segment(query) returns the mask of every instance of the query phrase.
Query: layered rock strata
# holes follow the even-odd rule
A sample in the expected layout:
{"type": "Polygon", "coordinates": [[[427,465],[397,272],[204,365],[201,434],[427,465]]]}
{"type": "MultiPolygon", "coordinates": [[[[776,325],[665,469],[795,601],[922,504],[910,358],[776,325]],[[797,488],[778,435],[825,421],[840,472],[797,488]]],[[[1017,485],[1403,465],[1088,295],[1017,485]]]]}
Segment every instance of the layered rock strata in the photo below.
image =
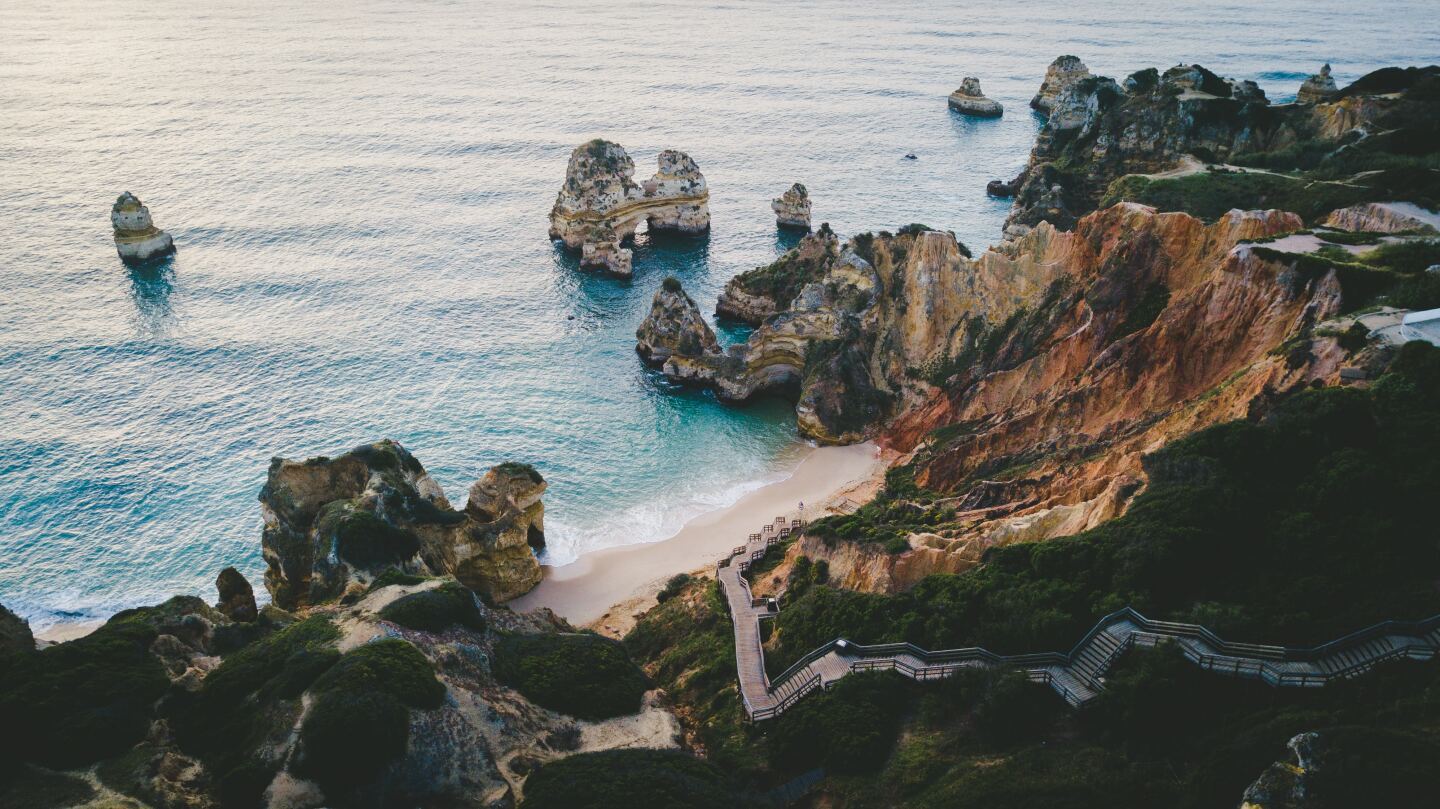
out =
{"type": "Polygon", "coordinates": [[[550,214],[550,239],[562,241],[571,250],[581,250],[583,262],[619,274],[628,274],[630,255],[619,246],[630,238],[643,220],[652,232],[699,234],[709,232],[708,185],[693,160],[683,152],[667,150],[659,154],[657,172],[649,179],[637,184],[634,179],[634,163],[621,145],[597,138],[573,150],[567,169],[566,178],[550,214]]]}
{"type": "Polygon", "coordinates": [[[1437,230],[1432,221],[1440,221],[1434,214],[1427,216],[1421,210],[1406,210],[1407,206],[1382,203],[1365,203],[1335,210],[1324,221],[1325,226],[1342,230],[1360,232],[1437,234],[1437,230]]]}
{"type": "Polygon", "coordinates": [[[173,253],[175,249],[172,237],[154,225],[149,209],[136,197],[128,191],[118,197],[112,208],[111,218],[116,249],[120,257],[127,262],[141,262],[173,253]]]}
{"type": "Polygon", "coordinates": [[[794,183],[784,194],[772,201],[771,209],[775,212],[778,227],[807,230],[811,229],[811,203],[807,189],[802,183],[794,183]]]}
{"type": "Polygon", "coordinates": [[[1327,62],[1318,73],[1310,76],[1303,82],[1297,92],[1296,101],[1303,104],[1312,104],[1332,101],[1340,97],[1340,91],[1335,81],[1331,75],[1331,67],[1327,62]]]}
{"type": "Polygon", "coordinates": [[[965,77],[962,82],[962,86],[950,94],[948,101],[949,107],[963,114],[975,117],[993,118],[1003,116],[1003,106],[998,102],[986,97],[981,89],[979,79],[974,77],[965,77]]]}
{"type": "Polygon", "coordinates": [[[503,464],[491,470],[473,490],[465,511],[455,511],[417,459],[396,442],[384,441],[359,447],[334,459],[322,457],[300,462],[274,458],[260,496],[264,521],[262,549],[267,566],[265,583],[277,607],[291,609],[330,601],[390,570],[423,575],[450,575],[491,602],[504,602],[534,588],[542,574],[531,547],[543,538],[543,509],[538,500],[546,485],[538,473],[524,464],[503,464]]]}
{"type": "Polygon", "coordinates": [[[1091,76],[1090,71],[1078,57],[1071,55],[1063,55],[1055,59],[1048,67],[1040,89],[1030,102],[1031,108],[1044,113],[1049,113],[1055,101],[1061,93],[1076,83],[1091,76]]]}
{"type": "Polygon", "coordinates": [[[819,230],[802,238],[796,247],[771,264],[732,278],[726,285],[717,303],[716,315],[758,326],[767,318],[786,308],[805,285],[822,278],[829,264],[839,255],[840,241],[827,223],[822,223],[819,230]]]}

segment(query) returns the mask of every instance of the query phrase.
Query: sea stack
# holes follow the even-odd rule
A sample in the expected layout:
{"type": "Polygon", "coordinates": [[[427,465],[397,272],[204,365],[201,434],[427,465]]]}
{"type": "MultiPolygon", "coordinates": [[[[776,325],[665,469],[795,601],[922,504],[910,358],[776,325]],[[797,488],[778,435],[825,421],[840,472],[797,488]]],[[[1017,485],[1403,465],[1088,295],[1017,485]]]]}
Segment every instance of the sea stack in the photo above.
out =
{"type": "Polygon", "coordinates": [[[1312,75],[1303,82],[1297,93],[1296,102],[1306,104],[1322,103],[1336,99],[1340,94],[1339,88],[1331,75],[1331,67],[1328,63],[1323,65],[1319,73],[1312,75]]]}
{"type": "Polygon", "coordinates": [[[1054,60],[1048,68],[1040,89],[1030,102],[1032,109],[1048,114],[1059,95],[1066,89],[1092,75],[1087,67],[1078,57],[1071,55],[1062,55],[1054,60]]]}
{"type": "Polygon", "coordinates": [[[136,196],[127,191],[118,197],[112,208],[111,217],[115,244],[119,255],[125,262],[140,262],[171,253],[175,250],[171,236],[154,226],[149,210],[136,196]]]}
{"type": "Polygon", "coordinates": [[[1000,103],[985,97],[980,87],[979,79],[975,77],[965,77],[962,82],[962,86],[949,96],[949,107],[968,116],[992,118],[999,117],[1003,114],[1003,108],[1000,103]]]}
{"type": "Polygon", "coordinates": [[[811,225],[811,211],[812,207],[807,188],[803,184],[796,182],[784,194],[772,201],[772,209],[776,214],[778,226],[782,228],[801,229],[809,232],[811,225]]]}
{"type": "Polygon", "coordinates": [[[673,357],[698,358],[708,355],[719,356],[720,348],[712,329],[705,321],[694,301],[685,293],[678,279],[667,277],[654,297],[650,312],[638,328],[636,349],[644,363],[660,368],[673,357]]]}
{"type": "Polygon", "coordinates": [[[638,185],[633,179],[634,163],[621,145],[598,138],[576,148],[570,157],[565,180],[550,215],[550,239],[562,241],[570,250],[581,250],[583,266],[600,268],[620,275],[629,275],[629,252],[619,246],[632,237],[641,221],[646,221],[652,232],[664,231],[688,234],[703,234],[709,231],[708,186],[694,161],[685,153],[669,149],[659,154],[657,173],[638,185]]]}

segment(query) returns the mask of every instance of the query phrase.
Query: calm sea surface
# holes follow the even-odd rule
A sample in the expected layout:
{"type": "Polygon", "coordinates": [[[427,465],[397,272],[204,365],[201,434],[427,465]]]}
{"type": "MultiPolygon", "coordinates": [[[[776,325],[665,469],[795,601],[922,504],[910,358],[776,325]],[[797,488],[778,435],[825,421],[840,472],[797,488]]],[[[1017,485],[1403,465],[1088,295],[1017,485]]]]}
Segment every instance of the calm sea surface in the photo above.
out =
{"type": "Polygon", "coordinates": [[[785,403],[728,408],[699,393],[674,391],[635,360],[632,335],[662,277],[677,275],[708,312],[725,280],[785,250],[767,203],[794,180],[810,186],[817,217],[845,234],[918,222],[950,229],[975,248],[994,240],[1008,205],[984,197],[984,182],[1020,169],[1039,123],[1026,106],[1053,56],[1073,52],[1102,74],[1195,60],[1225,75],[1255,79],[1277,99],[1328,60],[1342,84],[1377,66],[1440,61],[1431,0],[1375,2],[1162,3],[904,2],[557,3],[367,2],[348,3],[8,2],[0,31],[0,389],[0,600],[43,627],[187,592],[211,595],[215,572],[233,563],[259,584],[259,491],[270,456],[334,455],[360,442],[391,436],[413,450],[457,502],[485,467],[508,458],[534,462],[550,480],[548,561],[562,563],[591,548],[661,539],[684,521],[792,468],[801,450],[785,403]],[[546,217],[572,147],[597,135],[623,143],[647,177],[661,148],[682,148],[696,159],[712,187],[713,234],[706,240],[639,240],[632,283],[588,276],[546,239],[546,217]],[[127,271],[110,243],[109,204],[125,189],[140,195],[181,251],[154,271],[127,271]],[[1008,109],[1002,121],[974,121],[947,112],[944,97],[969,74],[1008,109]]]}

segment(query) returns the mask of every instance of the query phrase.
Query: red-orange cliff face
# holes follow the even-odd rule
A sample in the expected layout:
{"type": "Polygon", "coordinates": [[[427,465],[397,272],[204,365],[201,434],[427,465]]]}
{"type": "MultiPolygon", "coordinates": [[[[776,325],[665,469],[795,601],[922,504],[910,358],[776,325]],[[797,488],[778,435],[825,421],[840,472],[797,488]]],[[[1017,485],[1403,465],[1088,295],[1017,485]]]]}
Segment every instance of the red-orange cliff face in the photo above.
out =
{"type": "Polygon", "coordinates": [[[955,518],[911,539],[912,550],[893,556],[874,546],[830,545],[808,537],[791,552],[829,561],[832,578],[841,585],[873,590],[902,590],[930,573],[968,569],[992,545],[1069,535],[1119,515],[1145,481],[1140,457],[1167,442],[1209,425],[1262,412],[1272,398],[1319,380],[1333,380],[1344,354],[1331,339],[1312,339],[1311,328],[1341,309],[1341,288],[1333,274],[1308,278],[1284,263],[1264,259],[1242,242],[1295,230],[1302,226],[1295,215],[1278,211],[1232,212],[1211,226],[1185,214],[1123,204],[1084,217],[1072,232],[1058,232],[1043,224],[1026,237],[982,256],[973,265],[977,285],[1004,286],[1006,278],[1053,278],[1044,293],[994,298],[1015,302],[1011,310],[986,312],[989,323],[1008,322],[989,338],[994,353],[912,401],[889,426],[881,440],[913,456],[916,483],[943,496],[936,505],[956,509],[955,518]]]}

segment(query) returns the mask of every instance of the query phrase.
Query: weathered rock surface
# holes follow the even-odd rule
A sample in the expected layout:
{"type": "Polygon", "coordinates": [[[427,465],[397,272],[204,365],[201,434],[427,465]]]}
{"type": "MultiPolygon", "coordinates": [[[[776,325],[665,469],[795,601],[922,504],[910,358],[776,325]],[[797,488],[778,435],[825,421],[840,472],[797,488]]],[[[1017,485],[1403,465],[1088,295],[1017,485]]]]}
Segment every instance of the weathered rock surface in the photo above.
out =
{"type": "MultiPolygon", "coordinates": [[[[277,606],[289,610],[338,598],[353,583],[363,584],[389,569],[425,575],[451,575],[489,600],[500,603],[534,588],[542,574],[529,544],[536,532],[543,538],[543,509],[524,496],[513,505],[497,502],[461,512],[454,510],[418,460],[396,442],[384,441],[359,447],[337,458],[318,458],[303,462],[275,458],[260,496],[265,525],[261,543],[267,565],[266,586],[277,606]]],[[[490,472],[499,480],[511,477],[506,464],[490,472]]]]}
{"type": "Polygon", "coordinates": [[[1316,747],[1321,744],[1321,735],[1315,732],[1305,732],[1293,737],[1286,743],[1294,757],[1294,762],[1278,761],[1273,764],[1244,791],[1241,804],[1241,809],[1300,809],[1325,805],[1312,792],[1312,780],[1318,764],[1316,747]]]}
{"type": "Polygon", "coordinates": [[[637,341],[636,350],[646,363],[657,367],[662,366],[673,357],[701,358],[706,355],[720,355],[720,348],[712,329],[705,321],[694,301],[686,294],[678,280],[668,277],[654,296],[651,310],[636,332],[637,341]]]}
{"type": "Polygon", "coordinates": [[[0,603],[0,655],[11,653],[24,653],[34,651],[36,646],[34,637],[27,622],[12,612],[0,603]]]}
{"type": "Polygon", "coordinates": [[[1318,73],[1310,76],[1302,83],[1297,93],[1296,102],[1304,104],[1312,104],[1332,101],[1340,96],[1340,91],[1335,81],[1331,75],[1331,68],[1330,64],[1325,64],[1318,73]]]}
{"type": "Polygon", "coordinates": [[[586,266],[598,267],[622,275],[628,272],[630,256],[619,245],[631,238],[641,221],[647,222],[650,230],[702,235],[710,230],[707,183],[692,159],[683,152],[667,150],[658,155],[658,172],[638,185],[633,179],[634,163],[621,145],[596,138],[572,151],[564,182],[550,215],[550,238],[562,241],[569,249],[580,249],[586,266]]]}
{"type": "Polygon", "coordinates": [[[1432,234],[1438,232],[1432,222],[1422,218],[1421,211],[1407,210],[1409,206],[1380,203],[1365,203],[1333,211],[1324,222],[1325,226],[1347,231],[1393,233],[1414,232],[1432,234]]]}
{"type": "Polygon", "coordinates": [[[819,230],[802,238],[797,246],[772,264],[736,276],[727,283],[717,303],[716,315],[742,321],[757,326],[770,316],[787,307],[804,286],[823,277],[830,263],[839,255],[840,241],[827,224],[823,222],[819,230]]]}
{"type": "Polygon", "coordinates": [[[950,108],[969,116],[990,118],[999,117],[1003,114],[1003,106],[998,102],[986,97],[981,89],[979,79],[974,77],[965,77],[962,82],[962,86],[950,94],[948,101],[950,108]]]}
{"type": "Polygon", "coordinates": [[[127,191],[118,197],[112,208],[111,218],[116,248],[121,258],[128,262],[139,262],[166,255],[175,251],[172,237],[154,225],[149,210],[137,197],[127,191]]]}
{"type": "Polygon", "coordinates": [[[772,201],[772,210],[776,213],[778,227],[808,230],[811,228],[811,212],[812,204],[806,187],[800,183],[794,183],[784,194],[772,201]]]}
{"type": "Polygon", "coordinates": [[[216,606],[218,610],[231,620],[237,622],[253,622],[259,614],[251,585],[241,573],[233,567],[225,567],[217,577],[216,585],[219,597],[219,601],[216,606]]]}
{"type": "Polygon", "coordinates": [[[1049,113],[1055,101],[1061,93],[1077,82],[1091,76],[1090,71],[1078,57],[1071,55],[1063,55],[1055,59],[1048,67],[1040,89],[1030,102],[1031,108],[1044,113],[1049,113]]]}

